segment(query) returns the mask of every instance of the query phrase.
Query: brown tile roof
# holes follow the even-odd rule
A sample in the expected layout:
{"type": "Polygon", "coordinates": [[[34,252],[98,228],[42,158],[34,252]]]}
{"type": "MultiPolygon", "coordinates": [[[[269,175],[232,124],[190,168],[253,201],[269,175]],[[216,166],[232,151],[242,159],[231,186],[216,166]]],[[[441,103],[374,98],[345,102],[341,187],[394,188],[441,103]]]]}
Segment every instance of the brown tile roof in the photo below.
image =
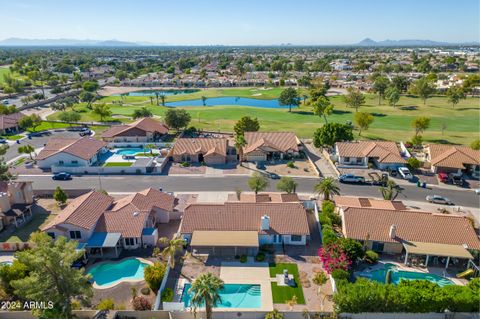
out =
{"type": "Polygon", "coordinates": [[[21,118],[25,116],[23,113],[19,112],[15,113],[7,115],[0,115],[0,130],[2,130],[18,126],[18,122],[21,118]]]}
{"type": "Polygon", "coordinates": [[[46,230],[56,226],[57,225],[65,223],[80,227],[86,229],[90,229],[94,227],[101,216],[111,205],[113,202],[113,198],[100,192],[95,191],[91,191],[72,200],[65,209],[64,209],[50,222],[40,230],[46,230]]]}
{"type": "Polygon", "coordinates": [[[480,250],[480,241],[476,233],[469,220],[463,216],[444,214],[435,214],[426,212],[412,211],[405,211],[350,207],[343,210],[344,217],[343,222],[344,235],[349,238],[360,240],[364,240],[369,235],[370,240],[374,241],[389,242],[401,242],[406,241],[458,245],[467,244],[470,248],[480,250]],[[397,225],[397,237],[393,240],[389,235],[391,225],[397,225]]]}
{"type": "Polygon", "coordinates": [[[137,211],[146,212],[151,212],[153,208],[157,207],[165,211],[172,212],[175,206],[178,202],[174,196],[163,192],[157,189],[149,188],[142,191],[125,197],[116,201],[111,209],[113,211],[117,211],[128,205],[131,205],[136,208],[137,211]]]}
{"type": "Polygon", "coordinates": [[[216,154],[226,156],[227,152],[227,146],[228,142],[227,139],[221,138],[179,138],[175,143],[172,151],[172,155],[197,154],[203,153],[204,156],[212,154],[216,154]]]}
{"type": "Polygon", "coordinates": [[[380,209],[399,210],[407,210],[406,206],[404,205],[402,201],[397,201],[381,200],[370,198],[353,197],[341,196],[334,196],[334,201],[336,206],[345,207],[359,207],[380,209]]]}
{"type": "Polygon", "coordinates": [[[301,203],[238,203],[228,202],[224,204],[193,204],[188,206],[185,210],[182,220],[181,233],[192,233],[196,230],[235,231],[256,231],[261,234],[266,232],[260,230],[261,218],[264,214],[270,216],[270,230],[266,233],[271,233],[301,235],[310,235],[307,218],[307,214],[301,203]]]}
{"type": "Polygon", "coordinates": [[[83,159],[88,160],[94,156],[99,150],[106,146],[106,143],[95,139],[90,137],[84,137],[82,138],[51,138],[46,145],[40,152],[36,157],[37,160],[42,160],[57,154],[64,152],[83,159]]]}
{"type": "Polygon", "coordinates": [[[354,142],[337,142],[336,146],[338,149],[338,155],[342,157],[366,157],[377,158],[379,163],[405,163],[406,161],[402,158],[398,148],[395,142],[387,141],[356,141],[354,142]]]}
{"type": "Polygon", "coordinates": [[[99,220],[95,230],[97,232],[120,233],[124,238],[131,237],[141,237],[147,218],[148,220],[149,213],[143,212],[138,212],[133,205],[128,205],[117,211],[108,211],[103,214],[99,220]]]}
{"type": "Polygon", "coordinates": [[[244,137],[245,135],[246,145],[244,148],[244,153],[247,154],[256,150],[259,148],[265,147],[272,148],[280,152],[284,152],[291,151],[298,152],[299,150],[298,146],[300,143],[294,132],[245,132],[244,137]]]}
{"type": "Polygon", "coordinates": [[[107,130],[102,134],[102,138],[107,138],[114,137],[118,135],[128,134],[127,131],[134,129],[138,129],[144,132],[151,132],[149,133],[157,132],[161,134],[168,134],[168,127],[164,124],[152,118],[146,117],[125,125],[112,126],[111,128],[107,130]]]}
{"type": "Polygon", "coordinates": [[[430,144],[426,147],[429,149],[431,165],[435,166],[461,169],[465,168],[464,164],[476,165],[480,165],[480,151],[472,149],[468,147],[457,145],[430,144]]]}
{"type": "Polygon", "coordinates": [[[240,193],[240,201],[243,202],[257,203],[268,202],[273,202],[277,203],[286,202],[299,202],[298,195],[294,193],[289,194],[287,193],[262,193],[258,194],[250,193],[240,193]]]}

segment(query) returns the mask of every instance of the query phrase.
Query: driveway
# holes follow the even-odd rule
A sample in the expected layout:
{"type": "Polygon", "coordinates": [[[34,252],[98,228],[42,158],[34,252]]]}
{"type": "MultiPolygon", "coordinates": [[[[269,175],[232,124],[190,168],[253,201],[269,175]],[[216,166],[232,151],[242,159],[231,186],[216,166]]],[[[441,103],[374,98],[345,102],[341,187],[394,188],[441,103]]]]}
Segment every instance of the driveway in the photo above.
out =
{"type": "Polygon", "coordinates": [[[330,177],[337,178],[338,174],[332,166],[328,159],[325,158],[319,149],[315,148],[313,144],[309,143],[305,143],[305,151],[307,155],[317,168],[321,175],[321,177],[330,177]]]}

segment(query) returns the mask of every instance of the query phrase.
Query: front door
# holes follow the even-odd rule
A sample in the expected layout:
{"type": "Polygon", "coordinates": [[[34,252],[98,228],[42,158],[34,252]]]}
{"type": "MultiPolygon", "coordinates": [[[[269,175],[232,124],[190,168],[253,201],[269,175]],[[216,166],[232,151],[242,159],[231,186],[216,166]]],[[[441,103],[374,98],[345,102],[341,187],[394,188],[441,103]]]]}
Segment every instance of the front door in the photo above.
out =
{"type": "Polygon", "coordinates": [[[274,243],[277,244],[281,244],[282,242],[282,235],[274,235],[274,243]]]}

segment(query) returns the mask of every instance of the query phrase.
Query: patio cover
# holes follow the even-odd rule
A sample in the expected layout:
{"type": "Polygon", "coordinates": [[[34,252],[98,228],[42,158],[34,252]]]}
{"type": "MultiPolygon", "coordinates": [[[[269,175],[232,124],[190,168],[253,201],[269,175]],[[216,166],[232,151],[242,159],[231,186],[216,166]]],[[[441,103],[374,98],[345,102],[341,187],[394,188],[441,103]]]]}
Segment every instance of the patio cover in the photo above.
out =
{"type": "Polygon", "coordinates": [[[254,231],[194,231],[192,237],[191,242],[191,246],[204,247],[212,247],[210,246],[219,247],[259,247],[258,236],[258,232],[254,231]]]}
{"type": "Polygon", "coordinates": [[[91,248],[109,248],[116,247],[119,240],[120,240],[121,234],[119,233],[96,232],[95,232],[94,232],[88,241],[86,247],[91,248]]]}
{"type": "Polygon", "coordinates": [[[467,249],[461,245],[439,244],[435,243],[411,242],[402,243],[408,254],[426,255],[433,256],[451,257],[458,258],[473,259],[473,257],[467,249]]]}

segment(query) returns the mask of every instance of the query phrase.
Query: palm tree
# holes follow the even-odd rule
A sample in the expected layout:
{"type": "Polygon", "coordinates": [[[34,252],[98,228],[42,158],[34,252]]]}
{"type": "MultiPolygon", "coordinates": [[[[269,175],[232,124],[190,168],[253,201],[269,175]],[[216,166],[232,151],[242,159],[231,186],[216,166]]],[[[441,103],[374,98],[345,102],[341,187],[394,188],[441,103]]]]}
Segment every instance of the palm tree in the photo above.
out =
{"type": "Polygon", "coordinates": [[[380,191],[384,200],[395,200],[395,199],[401,191],[401,190],[395,182],[391,180],[388,180],[386,187],[382,187],[381,186],[380,191]]]}
{"type": "Polygon", "coordinates": [[[166,246],[161,253],[161,255],[165,258],[169,258],[169,264],[172,270],[175,266],[175,256],[176,252],[182,249],[185,242],[182,238],[175,237],[171,239],[171,240],[166,237],[159,238],[159,242],[166,245],[166,246]]]}
{"type": "Polygon", "coordinates": [[[166,98],[165,95],[161,95],[160,97],[162,106],[166,106],[165,105],[166,98]]]}
{"type": "Polygon", "coordinates": [[[203,96],[201,97],[203,105],[204,106],[206,106],[207,97],[203,96]]]}
{"type": "Polygon", "coordinates": [[[340,194],[340,190],[334,178],[330,177],[325,177],[327,178],[322,179],[319,183],[314,186],[314,193],[323,195],[325,200],[329,200],[331,195],[338,195],[340,194]]]}
{"type": "Polygon", "coordinates": [[[35,151],[34,147],[32,145],[26,144],[28,145],[20,146],[18,149],[18,153],[23,154],[27,154],[29,155],[31,160],[33,160],[32,153],[36,152],[35,151]]]}
{"type": "Polygon", "coordinates": [[[243,147],[247,146],[246,145],[246,141],[244,137],[244,135],[237,135],[235,139],[235,147],[239,156],[240,165],[242,165],[243,157],[243,147]]]}
{"type": "Polygon", "coordinates": [[[212,308],[217,306],[217,304],[221,302],[221,298],[219,292],[224,286],[224,282],[220,278],[215,275],[211,273],[205,273],[198,276],[192,284],[190,290],[189,288],[189,293],[193,295],[191,299],[191,304],[193,307],[194,316],[196,319],[196,314],[197,308],[205,306],[206,319],[212,319],[212,308]]]}
{"type": "Polygon", "coordinates": [[[157,102],[156,104],[158,107],[159,103],[159,94],[160,96],[159,92],[155,92],[156,102],[157,102]]]}

